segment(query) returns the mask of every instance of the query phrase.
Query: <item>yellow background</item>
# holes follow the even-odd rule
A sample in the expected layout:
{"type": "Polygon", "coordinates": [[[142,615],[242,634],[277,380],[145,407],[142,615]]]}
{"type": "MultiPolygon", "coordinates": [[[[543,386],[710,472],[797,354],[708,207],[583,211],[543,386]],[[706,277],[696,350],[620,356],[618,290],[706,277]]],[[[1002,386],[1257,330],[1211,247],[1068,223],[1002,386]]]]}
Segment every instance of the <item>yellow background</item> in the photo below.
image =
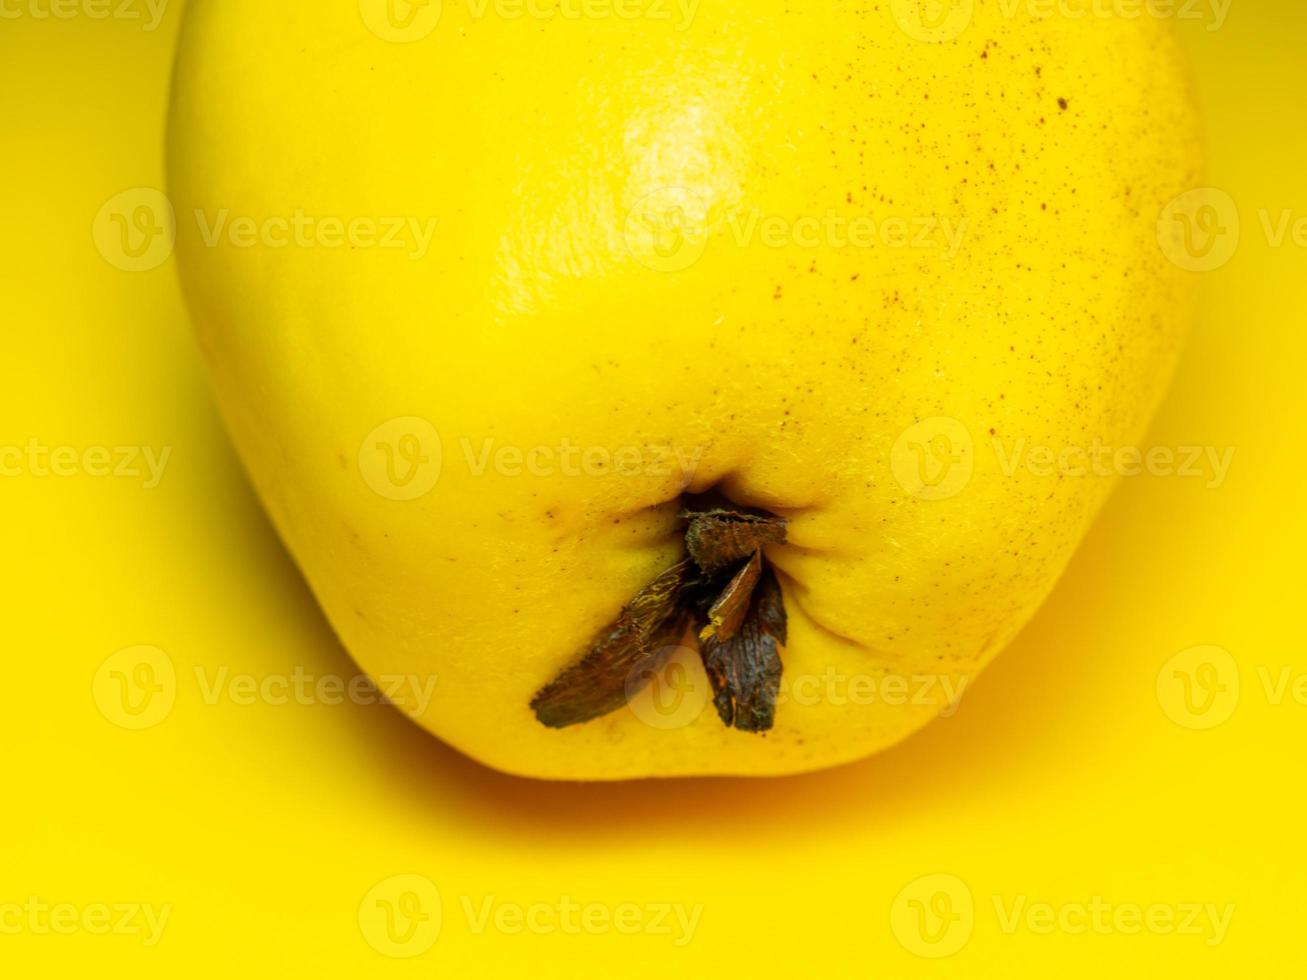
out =
{"type": "Polygon", "coordinates": [[[198,677],[355,674],[252,498],[210,403],[169,261],[149,272],[124,273],[97,252],[92,226],[103,205],[126,188],[162,186],[162,129],[177,2],[152,33],[140,21],[36,18],[25,0],[0,22],[0,351],[0,447],[172,447],[162,481],[146,490],[144,477],[0,475],[4,679],[0,692],[6,794],[0,817],[0,973],[6,976],[604,976],[799,975],[851,977],[1066,975],[1291,977],[1305,972],[1302,756],[1307,708],[1292,696],[1307,669],[1301,634],[1304,464],[1300,374],[1306,359],[1307,247],[1269,242],[1263,220],[1307,219],[1307,139],[1299,65],[1307,42],[1307,10],[1287,0],[1235,1],[1221,30],[1182,20],[1209,128],[1210,184],[1232,195],[1242,226],[1231,261],[1204,275],[1201,320],[1146,446],[1234,448],[1229,478],[1213,489],[1197,478],[1127,478],[1037,619],[969,692],[957,714],[873,760],[815,775],[771,781],[716,780],[583,786],[536,783],[498,775],[464,759],[383,706],[207,702],[198,677]],[[599,910],[667,905],[699,917],[691,933],[616,930],[478,926],[466,910],[556,908],[563,899],[599,910]],[[175,672],[175,700],[156,725],[137,731],[116,724],[106,660],[139,644],[159,648],[175,672]],[[1225,935],[1095,926],[1074,914],[1097,899],[1121,914],[1206,903],[1234,909],[1225,935]],[[405,958],[388,957],[376,905],[411,890],[430,916],[405,958]],[[94,907],[127,902],[171,910],[158,942],[128,928],[97,935],[94,907]],[[1175,670],[1219,688],[1208,714],[1188,714],[1175,670]],[[75,924],[57,929],[12,911],[32,899],[75,909],[75,924]],[[1071,928],[1044,928],[1033,907],[1046,904],[1071,928]],[[1036,917],[1004,920],[1017,904],[1036,917]]]}

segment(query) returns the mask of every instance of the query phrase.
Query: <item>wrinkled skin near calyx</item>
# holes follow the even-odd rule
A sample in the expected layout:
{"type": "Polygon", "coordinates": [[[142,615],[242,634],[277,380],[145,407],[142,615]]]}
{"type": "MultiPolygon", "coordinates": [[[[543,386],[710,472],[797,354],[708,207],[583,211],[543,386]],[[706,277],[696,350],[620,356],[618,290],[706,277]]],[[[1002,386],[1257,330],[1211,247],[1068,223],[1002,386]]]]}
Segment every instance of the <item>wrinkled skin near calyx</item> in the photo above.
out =
{"type": "Polygon", "coordinates": [[[1135,443],[1161,394],[1182,335],[1190,280],[1158,248],[1158,216],[1169,200],[1201,183],[1193,116],[1170,26],[1160,20],[1033,18],[979,3],[965,32],[943,44],[919,41],[893,19],[897,6],[742,0],[700,5],[691,22],[481,17],[448,3],[430,34],[405,44],[378,35],[355,4],[197,0],[187,7],[171,116],[168,188],[178,215],[178,264],[221,407],[260,496],[344,645],[370,674],[437,678],[430,703],[398,699],[415,720],[469,755],[509,772],[563,779],[799,772],[862,757],[909,735],[949,706],[879,696],[895,679],[936,678],[962,689],[1031,616],[1053,585],[1112,485],[1099,476],[1058,477],[1022,464],[1031,450],[1135,443]],[[786,541],[762,546],[789,616],[773,727],[761,735],[722,724],[702,664],[685,670],[703,709],[661,727],[628,707],[558,730],[541,723],[530,704],[647,585],[684,558],[684,501],[712,489],[732,504],[786,518],[786,541]],[[403,219],[390,244],[276,244],[212,230],[220,219],[295,217],[403,219]],[[382,443],[431,485],[413,499],[380,483],[382,443]]]}

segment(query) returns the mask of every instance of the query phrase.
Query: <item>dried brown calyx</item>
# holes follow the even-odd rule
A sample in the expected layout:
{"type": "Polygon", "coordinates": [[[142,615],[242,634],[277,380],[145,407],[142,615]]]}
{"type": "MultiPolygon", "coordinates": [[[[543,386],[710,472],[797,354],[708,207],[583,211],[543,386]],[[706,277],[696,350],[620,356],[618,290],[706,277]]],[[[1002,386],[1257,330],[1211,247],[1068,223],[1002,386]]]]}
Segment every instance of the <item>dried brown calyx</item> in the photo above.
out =
{"type": "Polygon", "coordinates": [[[787,521],[773,515],[705,504],[688,508],[681,516],[687,521],[685,540],[688,555],[636,594],[612,624],[600,633],[581,658],[539,692],[530,705],[545,726],[560,728],[589,721],[618,709],[643,688],[690,631],[713,689],[715,709],[725,725],[747,732],[765,732],[771,728],[782,669],[778,648],[786,642],[786,616],[779,585],[764,555],[763,545],[784,543],[787,521]]]}

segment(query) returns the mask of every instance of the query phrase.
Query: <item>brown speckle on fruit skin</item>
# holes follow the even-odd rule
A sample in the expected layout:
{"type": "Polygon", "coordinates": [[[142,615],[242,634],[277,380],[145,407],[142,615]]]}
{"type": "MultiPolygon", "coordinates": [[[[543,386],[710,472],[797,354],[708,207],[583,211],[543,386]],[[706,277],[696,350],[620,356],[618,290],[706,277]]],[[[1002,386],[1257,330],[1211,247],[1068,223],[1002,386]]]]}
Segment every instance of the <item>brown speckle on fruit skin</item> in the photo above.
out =
{"type": "Polygon", "coordinates": [[[1064,111],[1068,109],[1068,103],[1067,99],[1063,98],[1059,98],[1058,101],[1059,108],[1064,111]]]}

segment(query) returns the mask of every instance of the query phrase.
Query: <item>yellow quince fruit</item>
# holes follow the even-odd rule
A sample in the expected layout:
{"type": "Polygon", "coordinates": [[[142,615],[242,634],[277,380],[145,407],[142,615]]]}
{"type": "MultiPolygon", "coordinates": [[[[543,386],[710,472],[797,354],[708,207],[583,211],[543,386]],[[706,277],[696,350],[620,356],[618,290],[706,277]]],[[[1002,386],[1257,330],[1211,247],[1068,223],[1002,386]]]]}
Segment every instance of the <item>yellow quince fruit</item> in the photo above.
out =
{"type": "Polygon", "coordinates": [[[181,274],[222,408],[262,500],[342,641],[365,670],[388,683],[401,710],[465,753],[508,772],[567,779],[801,772],[869,755],[952,709],[968,683],[1026,622],[1052,587],[1110,488],[1115,452],[1139,438],[1164,386],[1185,327],[1191,274],[1173,260],[1185,223],[1158,220],[1200,177],[1198,139],[1183,64],[1168,25],[1156,19],[1036,17],[1019,5],[850,4],[797,0],[596,0],[586,3],[198,0],[189,5],[176,71],[168,159],[181,274]]]}

